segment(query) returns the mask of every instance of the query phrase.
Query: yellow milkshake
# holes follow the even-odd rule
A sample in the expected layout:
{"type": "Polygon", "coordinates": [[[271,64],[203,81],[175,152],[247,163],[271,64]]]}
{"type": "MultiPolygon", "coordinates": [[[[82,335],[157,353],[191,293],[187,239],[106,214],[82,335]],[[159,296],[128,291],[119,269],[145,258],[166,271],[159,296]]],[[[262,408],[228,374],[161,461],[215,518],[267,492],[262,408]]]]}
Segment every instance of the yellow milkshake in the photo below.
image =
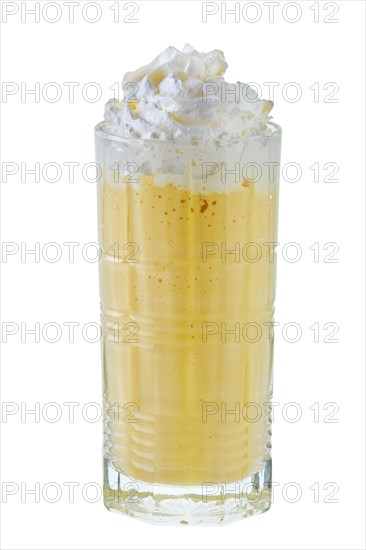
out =
{"type": "MultiPolygon", "coordinates": [[[[100,187],[100,240],[104,259],[101,272],[101,299],[105,333],[104,366],[107,383],[106,398],[108,405],[119,404],[119,423],[111,413],[108,453],[115,467],[135,479],[149,482],[183,485],[196,485],[205,482],[228,482],[243,479],[259,465],[267,453],[267,432],[265,427],[271,382],[271,342],[268,336],[274,297],[274,263],[269,256],[271,249],[263,244],[275,241],[276,197],[257,192],[254,184],[244,181],[239,189],[228,194],[193,194],[187,190],[179,190],[172,183],[158,188],[152,178],[144,177],[137,191],[129,186],[123,190],[107,183],[100,187]],[[243,406],[255,402],[263,408],[261,420],[251,423],[243,418],[243,406]],[[241,253],[246,243],[257,243],[261,248],[261,259],[253,261],[259,249],[253,246],[252,257],[248,247],[246,256],[226,252],[235,249],[235,243],[240,243],[241,253]],[[225,258],[221,249],[216,253],[211,243],[226,243],[225,258]],[[249,322],[253,332],[243,336],[242,329],[249,322]],[[240,403],[240,417],[227,411],[236,409],[240,403]],[[263,332],[256,343],[256,324],[263,332]],[[223,322],[227,333],[222,343],[223,322]],[[116,326],[120,329],[116,343],[116,326]]],[[[246,413],[256,416],[254,407],[246,413]]]]}
{"type": "Polygon", "coordinates": [[[246,99],[247,85],[236,83],[236,97],[227,96],[222,75],[227,65],[218,49],[203,55],[187,46],[182,53],[170,47],[149,65],[125,76],[123,89],[133,88],[134,96],[106,104],[106,120],[96,127],[96,151],[102,174],[98,186],[99,241],[102,251],[100,266],[100,289],[103,336],[103,394],[105,409],[105,503],[108,508],[155,522],[192,523],[222,523],[264,511],[270,507],[271,462],[270,453],[270,402],[272,394],[272,328],[275,287],[275,246],[277,235],[278,177],[281,129],[269,121],[271,102],[246,99]]]}

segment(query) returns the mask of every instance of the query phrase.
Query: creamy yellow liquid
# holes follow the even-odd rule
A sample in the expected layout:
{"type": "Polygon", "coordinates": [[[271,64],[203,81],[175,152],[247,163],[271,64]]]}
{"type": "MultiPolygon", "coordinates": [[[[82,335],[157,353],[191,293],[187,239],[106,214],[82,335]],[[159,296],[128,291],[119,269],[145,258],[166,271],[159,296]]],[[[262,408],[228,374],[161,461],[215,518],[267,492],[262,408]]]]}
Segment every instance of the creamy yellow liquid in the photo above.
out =
{"type": "MultiPolygon", "coordinates": [[[[269,413],[266,404],[271,396],[271,374],[272,350],[267,323],[272,320],[275,282],[275,263],[270,260],[269,248],[263,243],[276,241],[276,192],[258,193],[255,185],[244,181],[240,188],[227,194],[194,194],[170,184],[158,187],[152,178],[143,177],[139,189],[128,184],[124,188],[104,182],[99,188],[100,241],[103,251],[101,266],[101,293],[104,330],[104,399],[110,407],[106,438],[106,454],[116,470],[143,482],[179,485],[197,485],[242,480],[259,469],[268,452],[269,413]],[[230,331],[240,322],[240,331],[246,323],[257,323],[263,331],[256,344],[228,333],[221,342],[221,323],[230,331]],[[221,255],[223,242],[227,250],[250,243],[258,243],[262,257],[256,262],[231,254],[221,255]],[[262,417],[256,422],[248,422],[241,414],[245,405],[254,402],[261,407],[262,417]],[[203,243],[212,243],[220,249],[203,260],[203,243]],[[217,333],[203,337],[205,322],[218,329],[217,333]],[[203,422],[203,413],[208,410],[213,412],[203,422]],[[228,413],[240,407],[240,416],[228,413]],[[116,322],[120,328],[116,343],[116,322]]],[[[247,409],[248,417],[256,417],[256,409],[247,409]]],[[[248,256],[254,257],[255,249],[247,249],[248,256]]],[[[249,340],[256,336],[249,331],[249,340]]]]}

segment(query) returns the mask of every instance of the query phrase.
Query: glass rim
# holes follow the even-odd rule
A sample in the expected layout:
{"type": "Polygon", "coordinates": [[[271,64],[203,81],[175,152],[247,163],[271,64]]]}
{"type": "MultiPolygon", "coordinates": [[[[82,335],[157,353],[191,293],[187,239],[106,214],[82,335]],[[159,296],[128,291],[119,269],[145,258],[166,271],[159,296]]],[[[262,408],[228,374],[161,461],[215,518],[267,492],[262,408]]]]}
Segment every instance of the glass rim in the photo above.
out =
{"type": "Polygon", "coordinates": [[[271,134],[263,134],[252,136],[246,136],[234,138],[215,139],[202,141],[197,139],[193,139],[188,141],[177,139],[142,138],[127,136],[120,136],[106,132],[103,127],[107,122],[103,120],[94,127],[95,134],[105,139],[118,142],[136,142],[152,144],[172,144],[180,146],[190,146],[215,145],[242,144],[254,142],[260,140],[269,140],[282,135],[282,128],[275,122],[270,121],[265,125],[271,130],[271,134]]]}

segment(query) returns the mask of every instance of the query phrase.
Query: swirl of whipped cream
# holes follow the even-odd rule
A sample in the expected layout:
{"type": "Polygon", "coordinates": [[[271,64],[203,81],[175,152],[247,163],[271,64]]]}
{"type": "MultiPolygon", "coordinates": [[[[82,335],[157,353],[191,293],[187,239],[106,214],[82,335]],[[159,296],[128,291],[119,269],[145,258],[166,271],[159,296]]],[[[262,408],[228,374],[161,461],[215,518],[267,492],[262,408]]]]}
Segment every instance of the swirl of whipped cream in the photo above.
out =
{"type": "Polygon", "coordinates": [[[259,99],[255,91],[246,84],[239,82],[233,84],[227,83],[223,77],[227,67],[223,52],[216,50],[206,53],[199,53],[190,46],[185,44],[182,52],[172,47],[168,48],[149,64],[133,72],[126,73],[123,81],[124,99],[120,102],[110,99],[105,108],[105,131],[118,136],[151,139],[191,141],[198,140],[203,141],[239,138],[245,136],[266,135],[269,114],[273,106],[273,102],[259,99]]]}

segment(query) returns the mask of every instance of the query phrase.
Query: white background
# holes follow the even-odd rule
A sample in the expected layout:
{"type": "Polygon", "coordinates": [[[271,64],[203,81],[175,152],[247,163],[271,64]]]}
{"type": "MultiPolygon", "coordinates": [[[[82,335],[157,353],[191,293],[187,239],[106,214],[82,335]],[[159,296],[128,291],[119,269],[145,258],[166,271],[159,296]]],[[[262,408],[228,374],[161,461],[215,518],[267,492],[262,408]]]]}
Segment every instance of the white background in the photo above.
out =
{"type": "MultiPolygon", "coordinates": [[[[2,2],[2,79],[21,88],[57,82],[63,96],[54,104],[41,95],[38,103],[31,94],[22,99],[20,91],[2,98],[2,161],[32,166],[56,161],[64,169],[58,182],[28,175],[22,183],[20,170],[3,184],[3,241],[29,248],[51,242],[59,243],[64,255],[55,263],[29,255],[23,263],[20,252],[3,257],[3,321],[20,329],[3,344],[2,397],[9,415],[2,416],[2,546],[7,549],[81,549],[154,548],[347,549],[364,549],[363,532],[364,343],[363,291],[364,269],[364,41],[365,2],[298,2],[297,6],[276,7],[273,23],[269,22],[269,9],[260,1],[245,14],[248,20],[259,14],[259,20],[250,24],[241,13],[238,23],[230,16],[223,22],[218,12],[203,23],[201,1],[138,1],[137,24],[121,21],[132,10],[121,10],[119,23],[113,22],[112,2],[98,2],[102,17],[94,24],[83,19],[81,9],[87,2],[81,0],[75,11],[75,23],[68,22],[68,11],[63,2],[58,2],[62,19],[54,24],[23,13],[26,22],[22,22],[21,9],[34,7],[34,2],[2,2]],[[219,528],[157,527],[105,511],[101,498],[93,504],[93,489],[83,499],[82,490],[87,483],[102,483],[101,450],[101,423],[89,421],[96,410],[81,411],[84,404],[101,401],[100,345],[83,340],[81,329],[87,323],[99,321],[97,263],[85,261],[80,253],[84,244],[97,241],[95,184],[84,181],[80,168],[94,160],[93,125],[103,118],[103,104],[114,94],[107,88],[120,80],[125,72],[147,63],[170,44],[180,48],[186,41],[202,52],[215,48],[223,50],[229,63],[228,80],[260,83],[265,99],[270,95],[263,82],[280,82],[275,91],[273,117],[283,128],[282,164],[294,162],[302,167],[302,177],[296,182],[281,180],[278,283],[276,310],[275,383],[274,402],[278,402],[273,429],[275,500],[269,513],[219,528]],[[29,336],[21,342],[21,322],[28,327],[54,322],[78,322],[74,343],[69,343],[66,327],[56,344],[29,336]],[[56,401],[62,408],[61,420],[52,424],[49,419],[56,410],[46,409],[37,423],[34,415],[20,416],[21,402],[28,408],[56,401]],[[297,343],[287,342],[280,331],[287,322],[296,322],[303,330],[297,343]],[[285,261],[281,252],[289,241],[301,246],[302,255],[298,262],[285,261]],[[94,103],[80,92],[87,82],[98,82],[103,96],[94,103]],[[283,94],[289,82],[296,82],[302,93],[298,101],[286,101],[283,94]],[[46,483],[55,483],[63,490],[58,502],[49,502],[55,492],[41,496],[46,483]],[[324,244],[337,243],[336,263],[325,262],[324,244]],[[338,324],[337,343],[323,342],[331,330],[322,328],[328,322],[338,324]],[[329,162],[338,164],[337,182],[323,181],[330,170],[322,167],[329,162]],[[73,263],[69,262],[64,242],[78,242],[73,263]],[[78,402],[74,422],[70,422],[65,402],[78,402]],[[302,415],[296,423],[287,420],[297,412],[285,405],[296,401],[302,415]],[[65,162],[80,162],[71,184],[65,162]],[[24,491],[40,483],[40,502],[24,491]],[[72,102],[64,82],[79,82],[72,102]],[[340,87],[330,102],[323,101],[334,88],[325,88],[330,81],[340,87]],[[4,23],[5,4],[20,8],[4,23]],[[76,482],[74,503],[70,501],[66,482],[76,482]],[[340,407],[330,419],[339,422],[324,422],[335,406],[323,409],[328,402],[340,407]],[[320,164],[320,182],[315,182],[311,165],[320,164]],[[320,256],[317,263],[310,246],[319,242],[320,256]],[[319,343],[314,341],[313,323],[320,323],[319,343]],[[333,502],[326,502],[334,484],[338,486],[333,502]],[[314,501],[314,484],[319,484],[319,503],[314,501]],[[319,422],[314,415],[313,403],[319,403],[319,422]],[[297,502],[288,502],[296,496],[295,486],[302,491],[297,502]],[[319,98],[314,95],[314,84],[319,82],[319,98]],[[339,22],[324,23],[326,15],[339,22]],[[297,13],[301,9],[300,20],[291,24],[297,13]],[[313,20],[319,7],[319,23],[313,20]]],[[[54,18],[57,11],[51,6],[45,17],[54,18]]],[[[93,19],[96,13],[91,7],[86,16],[93,19]]]]}

